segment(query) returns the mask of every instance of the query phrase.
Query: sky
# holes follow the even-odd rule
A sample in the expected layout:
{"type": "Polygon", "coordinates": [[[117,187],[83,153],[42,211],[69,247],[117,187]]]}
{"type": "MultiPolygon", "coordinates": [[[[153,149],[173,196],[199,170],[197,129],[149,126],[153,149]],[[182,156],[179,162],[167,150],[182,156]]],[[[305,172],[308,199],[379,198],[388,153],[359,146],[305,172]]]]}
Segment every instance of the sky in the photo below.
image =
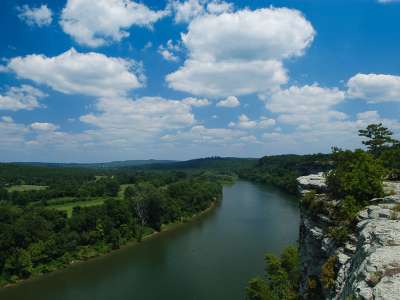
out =
{"type": "Polygon", "coordinates": [[[168,159],[181,160],[211,156],[259,157],[272,154],[329,152],[332,146],[352,149],[363,146],[356,132],[371,123],[381,122],[399,137],[400,129],[400,0],[301,0],[279,1],[255,0],[228,1],[216,0],[145,0],[138,2],[131,0],[1,0],[0,5],[0,161],[91,162],[137,159],[168,159]]]}

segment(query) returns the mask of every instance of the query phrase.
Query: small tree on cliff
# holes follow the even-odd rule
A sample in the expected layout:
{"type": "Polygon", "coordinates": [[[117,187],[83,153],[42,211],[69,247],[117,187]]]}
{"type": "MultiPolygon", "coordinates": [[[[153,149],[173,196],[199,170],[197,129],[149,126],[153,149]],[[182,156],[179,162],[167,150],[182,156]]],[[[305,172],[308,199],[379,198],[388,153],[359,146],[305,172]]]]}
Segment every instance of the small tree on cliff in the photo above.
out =
{"type": "Polygon", "coordinates": [[[332,156],[334,164],[334,169],[328,174],[327,178],[328,190],[335,197],[341,199],[345,198],[347,196],[352,196],[357,202],[361,204],[373,198],[383,196],[383,178],[385,171],[379,160],[374,159],[372,155],[360,149],[358,149],[353,152],[349,150],[344,151],[334,147],[332,156]]]}
{"type": "Polygon", "coordinates": [[[370,153],[376,157],[380,155],[382,151],[394,145],[397,141],[392,138],[393,132],[388,129],[382,125],[382,123],[377,124],[372,124],[368,125],[366,129],[359,130],[359,136],[367,138],[367,140],[361,142],[366,145],[370,153]]]}

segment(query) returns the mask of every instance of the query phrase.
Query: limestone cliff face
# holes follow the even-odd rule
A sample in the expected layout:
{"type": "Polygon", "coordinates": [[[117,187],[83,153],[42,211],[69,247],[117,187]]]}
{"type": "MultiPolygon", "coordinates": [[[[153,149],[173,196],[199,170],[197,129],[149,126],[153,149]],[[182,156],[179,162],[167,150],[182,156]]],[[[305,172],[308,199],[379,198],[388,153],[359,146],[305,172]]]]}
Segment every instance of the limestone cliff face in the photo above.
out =
{"type": "MultiPolygon", "coordinates": [[[[300,289],[302,295],[307,298],[310,284],[313,278],[320,278],[322,267],[330,257],[335,257],[334,263],[335,279],[329,288],[322,287],[323,298],[329,299],[400,299],[400,213],[398,209],[400,202],[400,182],[385,182],[385,189],[393,195],[384,198],[372,199],[370,205],[360,212],[357,219],[356,231],[348,237],[348,242],[343,246],[338,246],[328,234],[328,229],[332,222],[325,214],[312,214],[301,204],[300,247],[301,267],[302,275],[300,289]]],[[[315,198],[334,208],[338,203],[329,199],[322,193],[326,188],[322,174],[299,177],[298,182],[303,189],[313,189],[320,192],[315,198]]]]}

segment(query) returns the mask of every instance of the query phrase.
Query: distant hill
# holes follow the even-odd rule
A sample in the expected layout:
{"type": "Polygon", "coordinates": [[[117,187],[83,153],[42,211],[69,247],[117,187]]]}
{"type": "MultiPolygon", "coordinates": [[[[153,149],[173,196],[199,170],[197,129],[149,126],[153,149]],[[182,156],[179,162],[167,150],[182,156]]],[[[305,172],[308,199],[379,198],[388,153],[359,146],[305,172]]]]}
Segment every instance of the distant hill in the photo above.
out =
{"type": "Polygon", "coordinates": [[[116,161],[100,163],[53,163],[31,162],[17,162],[0,164],[4,166],[27,167],[57,168],[66,169],[71,168],[90,169],[94,171],[101,169],[105,171],[107,170],[118,169],[121,171],[129,171],[130,169],[143,170],[180,170],[184,171],[199,170],[211,170],[233,172],[242,169],[246,169],[255,167],[259,159],[253,158],[218,157],[208,157],[206,158],[201,158],[184,161],[162,160],[156,160],[152,159],[148,160],[138,160],[116,161]]]}
{"type": "Polygon", "coordinates": [[[158,164],[156,165],[168,164],[178,162],[173,160],[158,160],[151,159],[147,160],[136,160],[116,161],[100,163],[53,163],[31,162],[15,162],[11,164],[18,165],[35,166],[58,167],[66,167],[89,168],[113,168],[128,167],[132,167],[149,165],[158,164]]]}
{"type": "Polygon", "coordinates": [[[186,170],[194,169],[199,170],[210,169],[215,170],[234,171],[240,169],[253,167],[257,164],[258,160],[257,158],[246,158],[224,157],[208,157],[206,158],[202,158],[184,161],[174,162],[166,164],[156,164],[145,166],[143,167],[153,169],[163,169],[186,170]]]}

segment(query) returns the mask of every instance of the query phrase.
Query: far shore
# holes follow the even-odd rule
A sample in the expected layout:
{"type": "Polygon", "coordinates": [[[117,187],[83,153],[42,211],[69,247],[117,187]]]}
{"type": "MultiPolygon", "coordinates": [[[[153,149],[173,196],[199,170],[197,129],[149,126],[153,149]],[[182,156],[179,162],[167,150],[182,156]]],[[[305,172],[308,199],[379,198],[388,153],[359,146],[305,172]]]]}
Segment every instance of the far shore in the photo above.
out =
{"type": "Polygon", "coordinates": [[[124,244],[120,246],[120,248],[111,250],[105,253],[97,253],[97,255],[91,257],[86,259],[80,260],[74,260],[58,269],[55,270],[48,273],[45,273],[34,275],[26,279],[21,279],[14,283],[8,283],[0,287],[0,291],[2,289],[13,288],[25,283],[36,280],[40,280],[47,276],[51,276],[64,271],[69,268],[97,260],[103,259],[109,256],[117,254],[121,251],[138,245],[149,240],[156,238],[162,234],[173,231],[199,219],[200,219],[209,213],[217,207],[221,200],[219,199],[215,199],[208,208],[194,215],[187,219],[180,221],[166,224],[162,224],[161,231],[155,231],[147,235],[143,236],[141,243],[136,240],[131,240],[124,244]]]}

